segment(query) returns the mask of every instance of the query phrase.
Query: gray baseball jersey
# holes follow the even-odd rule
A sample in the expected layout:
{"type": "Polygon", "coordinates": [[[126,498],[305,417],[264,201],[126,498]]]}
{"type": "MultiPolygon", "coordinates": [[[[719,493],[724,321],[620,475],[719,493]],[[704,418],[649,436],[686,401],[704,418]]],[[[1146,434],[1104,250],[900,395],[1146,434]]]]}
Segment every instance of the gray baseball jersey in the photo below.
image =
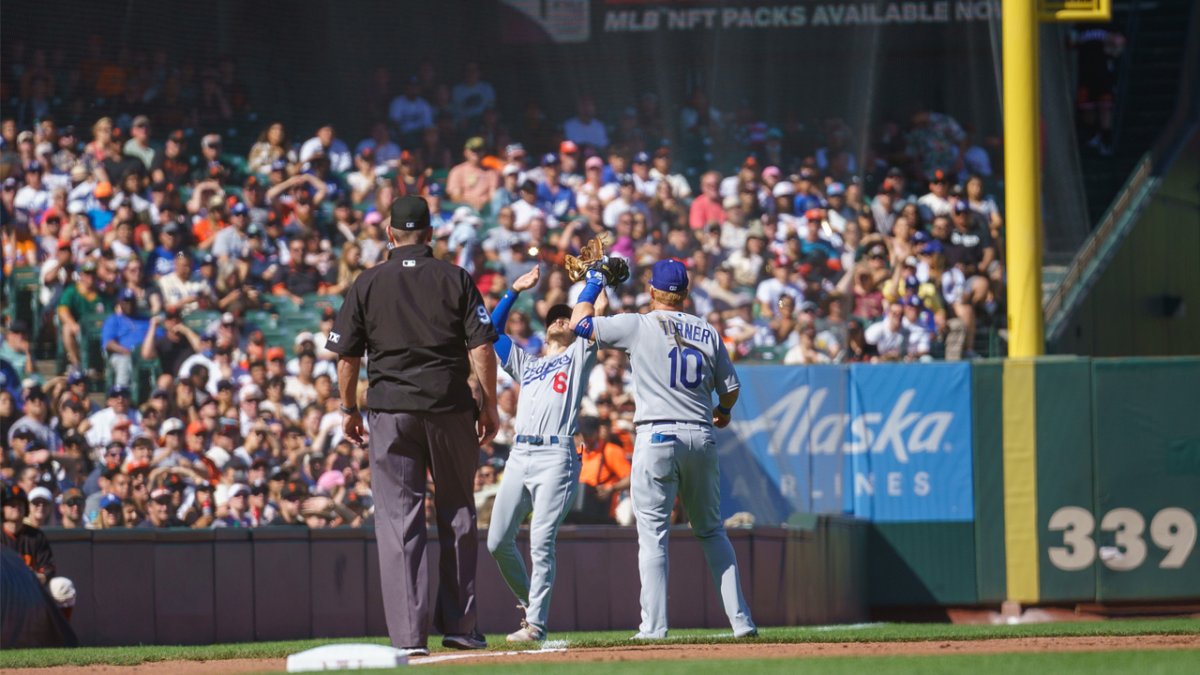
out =
{"type": "Polygon", "coordinates": [[[521,385],[514,428],[517,435],[548,435],[571,436],[575,431],[580,401],[585,391],[586,383],[596,362],[597,349],[594,343],[578,338],[563,353],[550,357],[535,357],[515,345],[510,346],[508,357],[502,365],[505,371],[521,385]]]}
{"type": "Polygon", "coordinates": [[[636,403],[635,423],[658,421],[672,421],[712,424],[713,391],[723,394],[739,389],[740,384],[732,363],[718,331],[702,318],[687,313],[658,310],[643,314],[623,314],[610,317],[597,317],[593,321],[596,345],[626,350],[630,357],[636,403]]]}

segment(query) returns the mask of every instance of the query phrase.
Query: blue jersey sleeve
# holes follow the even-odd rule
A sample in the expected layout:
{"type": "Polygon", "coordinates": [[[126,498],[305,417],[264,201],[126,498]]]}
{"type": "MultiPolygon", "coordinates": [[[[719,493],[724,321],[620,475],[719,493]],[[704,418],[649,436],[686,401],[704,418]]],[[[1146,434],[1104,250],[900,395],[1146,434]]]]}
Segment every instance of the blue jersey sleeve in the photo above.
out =
{"type": "Polygon", "coordinates": [[[509,352],[512,348],[512,342],[505,332],[506,325],[511,308],[518,296],[516,292],[509,289],[493,309],[491,316],[492,324],[497,330],[499,337],[494,343],[494,349],[502,364],[508,361],[509,352]]]}

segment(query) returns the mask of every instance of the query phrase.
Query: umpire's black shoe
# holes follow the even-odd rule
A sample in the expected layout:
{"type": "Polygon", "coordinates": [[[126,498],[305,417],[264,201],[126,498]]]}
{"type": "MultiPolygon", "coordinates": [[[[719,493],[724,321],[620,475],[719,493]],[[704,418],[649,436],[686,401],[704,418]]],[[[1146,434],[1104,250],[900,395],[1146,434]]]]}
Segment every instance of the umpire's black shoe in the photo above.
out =
{"type": "Polygon", "coordinates": [[[481,650],[487,648],[487,643],[485,637],[477,631],[469,634],[459,635],[447,635],[443,636],[442,643],[443,647],[460,650],[481,650]]]}

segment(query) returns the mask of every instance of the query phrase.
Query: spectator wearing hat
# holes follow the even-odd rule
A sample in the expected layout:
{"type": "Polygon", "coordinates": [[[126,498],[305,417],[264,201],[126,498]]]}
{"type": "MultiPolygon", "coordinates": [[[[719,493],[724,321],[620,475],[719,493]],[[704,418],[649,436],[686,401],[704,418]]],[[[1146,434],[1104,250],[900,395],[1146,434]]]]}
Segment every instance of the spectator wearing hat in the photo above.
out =
{"type": "Polygon", "coordinates": [[[923,223],[930,223],[936,216],[947,216],[951,214],[953,205],[949,198],[950,190],[947,175],[941,168],[933,171],[929,181],[929,191],[917,200],[918,209],[923,223]]]}
{"type": "Polygon", "coordinates": [[[542,160],[542,167],[543,179],[537,190],[537,204],[547,215],[548,224],[552,226],[556,223],[573,218],[578,212],[574,192],[562,182],[561,165],[559,157],[552,153],[547,153],[542,160]]]}
{"type": "Polygon", "coordinates": [[[107,406],[88,417],[89,428],[86,435],[89,443],[94,447],[104,446],[112,440],[114,427],[121,421],[126,421],[135,426],[140,426],[141,416],[138,410],[130,404],[130,391],[126,385],[115,384],[108,390],[107,406]]]}
{"type": "Polygon", "coordinates": [[[23,185],[16,193],[13,204],[16,209],[25,213],[30,220],[36,220],[50,205],[50,194],[43,181],[44,166],[39,162],[35,160],[25,165],[23,175],[24,181],[23,185]]]}
{"type": "Polygon", "coordinates": [[[101,292],[96,283],[96,263],[91,260],[80,265],[76,282],[66,288],[59,299],[58,314],[61,329],[62,345],[66,348],[67,358],[76,369],[83,363],[79,356],[90,336],[100,340],[100,334],[92,335],[92,326],[113,310],[113,299],[109,294],[101,292]]]}
{"type": "Polygon", "coordinates": [[[34,528],[41,529],[53,524],[53,495],[49,489],[39,485],[28,491],[28,514],[24,519],[25,525],[34,528]]]}
{"type": "Polygon", "coordinates": [[[656,196],[658,180],[651,176],[650,170],[650,155],[643,151],[635,154],[632,161],[631,171],[636,191],[643,199],[648,200],[652,199],[656,196]]]}
{"type": "Polygon", "coordinates": [[[185,523],[175,514],[172,508],[172,491],[165,487],[159,487],[151,491],[146,506],[146,518],[136,526],[143,529],[156,529],[186,527],[185,523]]]}
{"type": "Polygon", "coordinates": [[[69,488],[57,497],[58,513],[58,521],[57,526],[66,529],[81,529],[85,526],[83,521],[85,498],[82,492],[77,488],[69,488]]]}
{"type": "Polygon", "coordinates": [[[481,210],[491,200],[493,193],[499,184],[499,179],[495,172],[482,164],[485,148],[483,137],[473,136],[465,142],[463,150],[464,161],[452,168],[447,176],[446,187],[447,197],[452,201],[464,203],[477,211],[481,210]]]}
{"type": "Polygon", "coordinates": [[[32,443],[38,447],[57,450],[60,446],[60,440],[49,424],[49,407],[45,394],[40,387],[36,387],[26,392],[22,415],[9,427],[7,440],[11,444],[17,435],[24,433],[29,435],[32,443]]]}
{"type": "Polygon", "coordinates": [[[610,144],[606,128],[603,122],[595,117],[595,103],[591,96],[582,96],[577,101],[576,116],[565,121],[563,125],[564,137],[580,147],[589,146],[599,151],[603,151],[610,144]]]}
{"type": "Polygon", "coordinates": [[[273,520],[269,521],[270,526],[304,526],[305,522],[301,515],[301,505],[310,496],[307,484],[301,481],[292,480],[285,483],[281,491],[281,499],[278,504],[278,512],[273,520]]]}
{"type": "Polygon", "coordinates": [[[511,204],[508,208],[512,209],[513,219],[513,229],[517,232],[522,233],[526,231],[534,219],[541,219],[547,222],[550,217],[538,204],[538,185],[531,179],[526,179],[520,186],[518,192],[519,199],[511,204]]]}
{"type": "Polygon", "coordinates": [[[228,265],[231,260],[243,257],[248,245],[249,209],[245,203],[237,201],[229,209],[229,225],[219,230],[213,238],[213,242],[210,252],[223,266],[228,265]]]}
{"type": "Polygon", "coordinates": [[[0,489],[0,502],[3,512],[3,534],[0,538],[0,547],[13,550],[33,572],[68,618],[75,601],[75,588],[70,580],[57,576],[57,570],[50,545],[41,529],[26,523],[25,518],[29,503],[25,490],[18,486],[2,485],[0,489]]]}
{"type": "Polygon", "coordinates": [[[108,356],[108,362],[113,371],[114,384],[118,386],[129,387],[132,379],[133,355],[136,351],[140,352],[149,332],[150,320],[137,315],[136,302],[136,294],[132,289],[126,288],[119,293],[116,305],[116,313],[108,316],[103,325],[101,336],[101,342],[108,356]]]}
{"type": "Polygon", "coordinates": [[[144,115],[139,115],[133,118],[130,128],[130,137],[123,146],[123,154],[141,161],[148,172],[154,164],[156,152],[150,141],[150,119],[144,115]]]}

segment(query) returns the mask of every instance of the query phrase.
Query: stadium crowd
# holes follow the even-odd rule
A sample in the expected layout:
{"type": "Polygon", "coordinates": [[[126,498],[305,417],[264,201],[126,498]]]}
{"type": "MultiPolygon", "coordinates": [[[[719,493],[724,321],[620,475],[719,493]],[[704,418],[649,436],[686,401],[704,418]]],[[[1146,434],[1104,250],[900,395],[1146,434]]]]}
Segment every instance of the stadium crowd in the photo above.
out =
{"type": "MultiPolygon", "coordinates": [[[[611,312],[645,311],[648,266],[665,256],[684,260],[693,274],[692,308],[721,331],[734,359],[803,364],[969,358],[981,328],[1003,314],[1003,217],[989,194],[997,148],[980,146],[952,117],[926,109],[902,124],[886,123],[863,143],[841,119],[826,120],[810,128],[769,126],[743,104],[730,113],[717,110],[698,89],[679,111],[662,110],[652,93],[621,109],[580,98],[575,116],[554,124],[534,101],[511,127],[478,64],[470,63],[454,85],[426,61],[393,92],[388,71],[381,68],[363,102],[377,119],[363,139],[342,138],[333,122],[309,130],[268,123],[251,143],[232,132],[252,117],[253,104],[231,59],[174,65],[164,52],[111,55],[89,42],[90,56],[77,66],[43,50],[12,46],[3,68],[5,104],[0,130],[0,197],[6,318],[0,348],[0,433],[3,478],[27,497],[27,525],[95,528],[156,527],[359,526],[373,520],[367,452],[341,436],[334,355],[323,347],[342,294],[362,271],[386,259],[386,208],[397,195],[422,194],[435,214],[435,253],[471,271],[490,309],[517,275],[544,264],[541,289],[523,295],[506,328],[519,347],[539,353],[544,309],[578,294],[560,264],[598,233],[611,236],[610,254],[627,258],[634,276],[610,295],[611,312]]],[[[583,481],[603,503],[578,505],[576,522],[633,522],[624,496],[633,444],[627,361],[621,353],[605,352],[591,376],[581,422],[583,481]]],[[[485,526],[512,435],[517,385],[501,373],[501,433],[482,451],[476,486],[481,525],[485,526]]]]}

